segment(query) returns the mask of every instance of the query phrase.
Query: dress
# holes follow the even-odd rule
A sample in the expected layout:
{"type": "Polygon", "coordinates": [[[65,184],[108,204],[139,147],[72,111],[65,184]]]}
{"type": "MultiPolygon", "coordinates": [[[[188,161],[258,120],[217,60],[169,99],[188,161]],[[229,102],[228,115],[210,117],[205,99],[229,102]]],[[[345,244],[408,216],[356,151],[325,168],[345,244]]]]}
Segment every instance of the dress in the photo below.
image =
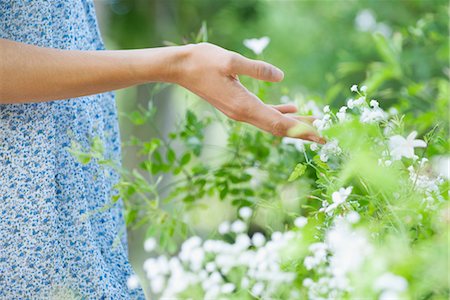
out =
{"type": "MultiPolygon", "coordinates": [[[[122,212],[123,204],[121,199],[110,209],[85,218],[86,213],[107,205],[116,191],[112,186],[119,180],[119,174],[111,168],[102,168],[95,160],[83,165],[67,151],[73,140],[88,150],[92,137],[98,137],[104,142],[105,156],[121,164],[120,137],[114,93],[104,93],[91,96],[45,102],[18,104],[0,104],[0,299],[145,299],[142,289],[129,290],[126,279],[133,273],[128,257],[125,225],[122,212]]],[[[105,49],[99,32],[92,0],[0,0],[0,37],[30,44],[61,49],[100,50],[105,49]]]]}

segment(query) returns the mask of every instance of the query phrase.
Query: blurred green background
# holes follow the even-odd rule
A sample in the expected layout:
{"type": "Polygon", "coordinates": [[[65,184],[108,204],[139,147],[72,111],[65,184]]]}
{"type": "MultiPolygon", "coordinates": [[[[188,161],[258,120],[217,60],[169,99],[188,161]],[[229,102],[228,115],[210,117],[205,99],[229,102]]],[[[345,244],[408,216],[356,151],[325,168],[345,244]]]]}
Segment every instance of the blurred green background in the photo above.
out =
{"type": "MultiPolygon", "coordinates": [[[[422,133],[440,122],[448,132],[448,108],[449,49],[448,2],[444,0],[327,1],[312,1],[212,0],[100,0],[95,2],[103,39],[108,49],[128,49],[164,46],[169,43],[183,44],[194,40],[203,23],[207,25],[208,41],[255,59],[254,54],[242,44],[244,39],[267,36],[272,40],[261,58],[281,68],[285,73],[285,81],[272,86],[273,93],[260,95],[264,101],[278,103],[282,94],[337,107],[346,103],[349,87],[353,84],[365,83],[385,108],[392,106],[408,115],[412,124],[422,133]]],[[[177,113],[185,103],[178,98],[186,98],[171,86],[156,95],[151,94],[155,86],[150,84],[117,91],[117,103],[121,112],[131,112],[139,105],[146,107],[150,98],[158,109],[157,126],[162,133],[167,133],[178,118],[177,113]]],[[[129,232],[131,262],[138,271],[145,256],[142,247],[142,232],[129,232]]],[[[132,134],[143,139],[150,139],[156,133],[150,128],[134,127],[125,117],[121,117],[121,135],[125,138],[132,134]]],[[[133,150],[123,149],[123,165],[131,169],[137,164],[133,150]]]]}

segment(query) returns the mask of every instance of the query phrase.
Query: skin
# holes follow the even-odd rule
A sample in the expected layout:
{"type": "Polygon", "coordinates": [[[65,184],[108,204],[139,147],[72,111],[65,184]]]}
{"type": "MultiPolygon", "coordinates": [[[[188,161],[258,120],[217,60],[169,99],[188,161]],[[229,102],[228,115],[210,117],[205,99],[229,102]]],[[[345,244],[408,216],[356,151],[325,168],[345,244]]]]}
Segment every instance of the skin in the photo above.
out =
{"type": "Polygon", "coordinates": [[[322,139],[311,125],[313,118],[294,115],[298,108],[292,105],[267,105],[242,85],[237,75],[246,75],[263,81],[278,82],[284,78],[283,72],[274,66],[265,62],[246,58],[239,54],[208,43],[134,50],[94,51],[62,50],[35,46],[3,39],[0,39],[0,104],[40,102],[66,99],[95,94],[150,82],[167,82],[180,85],[201,97],[229,117],[237,121],[249,123],[276,136],[289,136],[324,143],[322,139]]]}

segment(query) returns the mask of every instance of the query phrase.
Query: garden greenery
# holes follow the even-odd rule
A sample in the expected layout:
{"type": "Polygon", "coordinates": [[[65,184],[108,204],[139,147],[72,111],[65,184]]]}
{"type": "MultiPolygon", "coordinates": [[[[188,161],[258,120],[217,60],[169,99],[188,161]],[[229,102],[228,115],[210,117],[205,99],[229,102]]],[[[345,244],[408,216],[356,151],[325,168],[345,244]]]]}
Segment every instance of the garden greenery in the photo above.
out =
{"type": "MultiPolygon", "coordinates": [[[[320,107],[315,103],[284,94],[281,101],[296,103],[300,112],[316,116],[313,126],[326,138],[327,143],[322,145],[291,138],[275,137],[244,124],[227,120],[215,113],[203,114],[189,109],[175,131],[144,142],[132,136],[126,145],[138,148],[142,159],[138,169],[128,170],[117,167],[113,162],[102,157],[102,144],[95,138],[88,152],[74,142],[71,151],[83,163],[98,163],[118,170],[123,177],[115,187],[114,201],[123,199],[126,210],[126,224],[131,227],[148,226],[145,249],[155,255],[144,262],[144,268],[153,294],[160,299],[448,299],[450,295],[448,274],[449,228],[450,220],[448,164],[449,141],[446,117],[449,95],[448,67],[445,75],[417,81],[415,72],[404,63],[411,48],[426,46],[427,40],[438,45],[446,40],[431,29],[441,25],[440,15],[426,16],[406,32],[396,32],[389,38],[375,32],[372,37],[383,61],[370,64],[366,80],[361,84],[346,87],[347,98],[338,105],[320,107]],[[206,205],[202,199],[217,199],[235,206],[236,219],[223,221],[208,237],[200,237],[189,226],[185,217],[186,212],[206,205]],[[216,148],[205,139],[205,130],[217,123],[225,130],[226,146],[217,150],[218,159],[204,159],[202,152],[216,148]],[[275,214],[277,223],[270,224],[265,217],[268,212],[275,214]],[[383,95],[397,101],[384,105],[383,95]],[[294,206],[285,206],[286,196],[294,206]],[[162,180],[170,175],[170,181],[162,180]]],[[[137,126],[151,126],[156,112],[150,101],[147,108],[135,111],[127,117],[137,126]]],[[[259,55],[271,40],[246,40],[245,45],[259,55]]],[[[272,88],[268,85],[254,84],[254,93],[263,97],[272,88]]],[[[128,282],[130,288],[135,288],[139,282],[134,275],[128,282]]]]}

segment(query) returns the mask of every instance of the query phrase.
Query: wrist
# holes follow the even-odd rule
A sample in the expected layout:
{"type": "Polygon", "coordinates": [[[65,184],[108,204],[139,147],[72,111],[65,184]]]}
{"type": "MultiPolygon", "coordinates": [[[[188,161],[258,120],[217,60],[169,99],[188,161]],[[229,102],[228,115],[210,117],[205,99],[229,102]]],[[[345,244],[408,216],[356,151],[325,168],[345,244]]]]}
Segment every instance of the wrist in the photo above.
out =
{"type": "Polygon", "coordinates": [[[186,67],[194,45],[188,44],[190,45],[164,47],[138,50],[139,51],[132,62],[130,67],[134,76],[139,83],[152,82],[162,82],[179,83],[180,81],[186,73],[186,67]]]}

